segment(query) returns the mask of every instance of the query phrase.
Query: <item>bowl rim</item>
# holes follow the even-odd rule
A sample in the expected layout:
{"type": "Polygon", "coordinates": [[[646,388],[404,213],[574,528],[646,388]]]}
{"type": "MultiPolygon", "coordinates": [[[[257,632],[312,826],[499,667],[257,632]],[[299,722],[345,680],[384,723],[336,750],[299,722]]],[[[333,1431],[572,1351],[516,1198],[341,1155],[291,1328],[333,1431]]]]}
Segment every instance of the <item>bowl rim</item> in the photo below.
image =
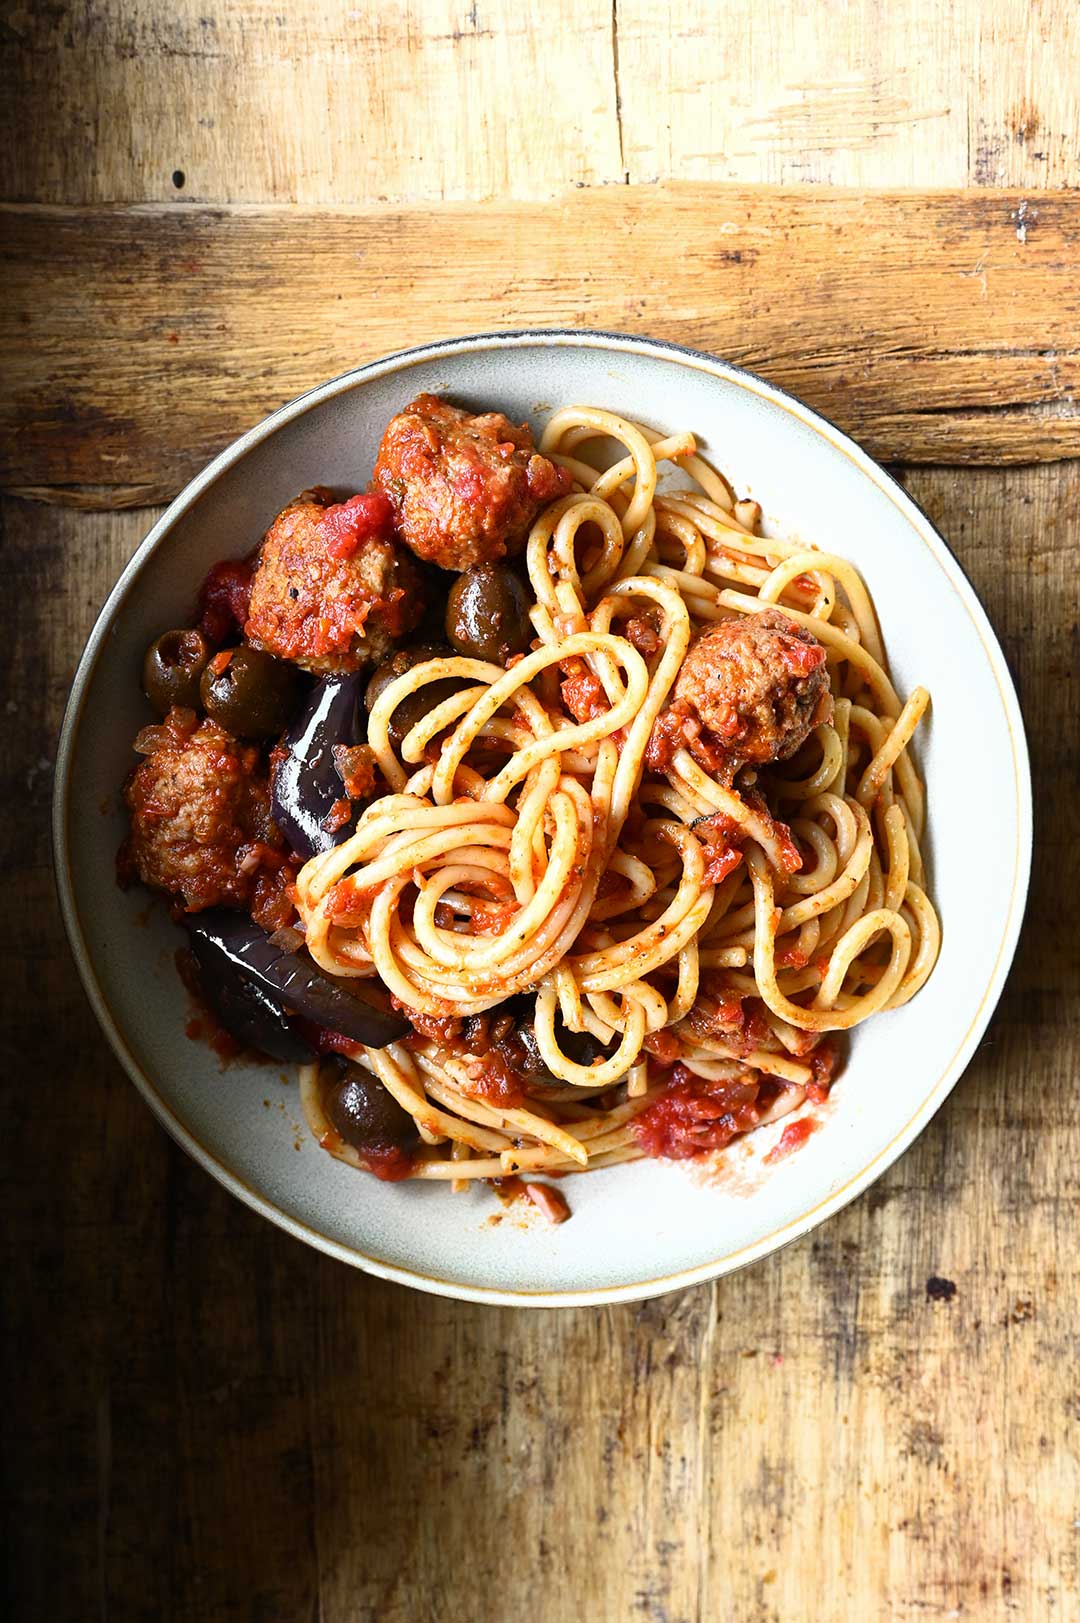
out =
{"type": "Polygon", "coordinates": [[[155,1116],[179,1145],[234,1196],[296,1238],[369,1274],[438,1295],[491,1306],[575,1307],[644,1300],[729,1274],[795,1241],[858,1197],[912,1144],[959,1080],[973,1055],[999,999],[1014,956],[1024,915],[1032,857],[1032,791],[1027,741],[1015,688],[994,630],[960,564],[927,515],[891,474],[830,420],[782,388],[713,355],[675,342],[603,330],[530,327],[437,340],[404,349],[351,369],[296,396],[234,440],[178,493],[138,546],[106,598],[88,638],[73,679],[58,739],[52,817],[54,872],[66,934],[87,997],[111,1048],[155,1116]],[[613,1286],[568,1290],[497,1288],[459,1283],[391,1264],[327,1237],[282,1209],[203,1146],[175,1114],[129,1048],[99,985],[78,914],[69,845],[71,773],[75,745],[89,690],[115,618],[134,583],[165,536],[218,478],[295,417],[373,377],[400,372],[442,355],[534,346],[595,349],[643,355],[706,373],[764,399],[799,420],[845,456],[892,501],[934,555],[972,621],[996,681],[1011,742],[1017,809],[1017,847],[1010,901],[994,967],[961,1044],[902,1129],[844,1185],[768,1234],[728,1255],[671,1274],[613,1286]]]}

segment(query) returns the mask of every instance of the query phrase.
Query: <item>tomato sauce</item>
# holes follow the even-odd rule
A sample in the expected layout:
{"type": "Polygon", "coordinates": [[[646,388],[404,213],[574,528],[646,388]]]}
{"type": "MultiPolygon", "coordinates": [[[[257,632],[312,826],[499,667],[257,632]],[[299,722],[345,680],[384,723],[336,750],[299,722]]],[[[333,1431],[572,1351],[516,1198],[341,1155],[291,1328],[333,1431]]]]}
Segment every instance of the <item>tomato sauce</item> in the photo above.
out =
{"type": "Polygon", "coordinates": [[[645,1035],[642,1046],[660,1068],[666,1068],[674,1064],[680,1057],[682,1050],[677,1038],[669,1029],[663,1029],[645,1035]]]}
{"type": "Polygon", "coordinates": [[[473,913],[471,919],[472,933],[478,935],[500,935],[504,933],[520,912],[519,904],[515,901],[499,906],[478,907],[473,913]]]}
{"type": "Polygon", "coordinates": [[[256,878],[250,905],[251,919],[270,933],[289,926],[296,921],[295,893],[294,882],[297,868],[289,861],[276,868],[261,871],[256,878]]]}
{"type": "Polygon", "coordinates": [[[348,797],[341,797],[334,802],[322,823],[322,827],[326,832],[331,834],[335,833],[348,822],[352,814],[352,803],[348,797]]]}
{"type": "Polygon", "coordinates": [[[362,1047],[355,1041],[334,1030],[315,1026],[309,1022],[298,1020],[297,1023],[305,1036],[319,1052],[327,1054],[337,1054],[351,1060],[359,1059],[362,1047]]]}
{"type": "Polygon", "coordinates": [[[185,1035],[189,1040],[203,1042],[216,1054],[223,1067],[246,1053],[243,1044],[226,1029],[204,998],[196,958],[189,948],[183,947],[176,950],[174,958],[178,974],[189,997],[189,1014],[184,1027],[185,1035]]]}
{"type": "MultiPolygon", "coordinates": [[[[567,1220],[570,1215],[569,1206],[563,1194],[546,1183],[526,1181],[514,1173],[490,1181],[490,1185],[504,1206],[509,1206],[515,1202],[528,1201],[535,1205],[549,1223],[556,1225],[567,1220]]],[[[553,1178],[561,1175],[552,1172],[545,1175],[553,1178]]]]}
{"type": "MultiPolygon", "coordinates": [[[[412,1024],[417,1035],[445,1047],[453,1046],[461,1034],[464,1025],[460,1016],[436,1016],[412,1009],[392,994],[390,1000],[392,1008],[403,1015],[412,1024]]],[[[405,1038],[407,1044],[411,1039],[405,1038]]]]}
{"type": "Polygon", "coordinates": [[[565,661],[564,668],[570,672],[561,682],[560,689],[565,706],[579,723],[584,723],[606,713],[610,707],[604,688],[598,677],[579,658],[565,661]]]}
{"type": "Polygon", "coordinates": [[[648,769],[657,774],[663,774],[671,764],[675,754],[682,744],[681,730],[670,710],[659,715],[646,746],[645,763],[648,769]]]}
{"type": "Polygon", "coordinates": [[[334,559],[348,559],[366,541],[375,536],[388,537],[393,533],[394,514],[392,505],[387,497],[380,493],[354,495],[345,502],[327,507],[319,520],[319,529],[325,541],[327,554],[334,559]]]}
{"type": "Polygon", "coordinates": [[[209,642],[219,644],[241,635],[248,614],[253,568],[248,560],[223,560],[211,566],[197,594],[200,613],[199,628],[209,642]]]}
{"type": "Polygon", "coordinates": [[[573,482],[569,471],[551,462],[544,456],[534,453],[529,459],[526,470],[527,487],[532,501],[542,504],[551,501],[569,492],[573,482]]]}
{"type": "Polygon", "coordinates": [[[742,852],[730,846],[722,838],[715,843],[711,843],[706,847],[703,879],[706,884],[718,885],[742,862],[742,852]]]}
{"type": "Polygon", "coordinates": [[[764,1164],[771,1165],[786,1158],[801,1148],[818,1128],[818,1123],[811,1118],[804,1117],[786,1125],[777,1143],[764,1158],[764,1164]]]}
{"type": "Polygon", "coordinates": [[[826,1035],[806,1057],[813,1074],[813,1079],[806,1089],[807,1098],[814,1102],[818,1103],[827,1098],[841,1062],[841,1049],[836,1039],[826,1035]]]}
{"type": "Polygon", "coordinates": [[[801,870],[803,866],[803,858],[789,826],[772,815],[762,794],[758,790],[748,789],[741,794],[744,802],[764,820],[777,844],[779,851],[779,866],[781,874],[785,877],[801,870]]]}
{"type": "Polygon", "coordinates": [[[723,972],[707,971],[701,977],[698,1000],[688,1017],[689,1028],[699,1037],[718,1039],[726,1043],[738,1054],[744,1055],[761,1046],[771,1038],[771,1031],[760,1002],[755,998],[747,997],[728,986],[723,972]]]}
{"type": "Polygon", "coordinates": [[[663,1095],[646,1108],[632,1123],[632,1131],[647,1156],[671,1159],[688,1159],[724,1148],[731,1140],[757,1126],[764,1112],[761,1077],[755,1071],[736,1081],[713,1081],[697,1076],[680,1062],[674,1066],[663,1095]]]}
{"type": "Polygon", "coordinates": [[[378,777],[374,752],[367,744],[356,745],[334,744],[332,748],[332,755],[337,773],[341,779],[347,796],[355,800],[369,798],[374,792],[378,777]]]}
{"type": "MultiPolygon", "coordinates": [[[[381,1181],[392,1182],[403,1181],[411,1175],[415,1162],[414,1156],[408,1151],[394,1145],[368,1146],[360,1153],[366,1170],[381,1181]]],[[[331,1135],[325,1135],[320,1147],[329,1148],[328,1139],[331,1135]]]]}
{"type": "Polygon", "coordinates": [[[495,1050],[490,1050],[476,1065],[475,1072],[470,1077],[466,1091],[498,1108],[509,1109],[522,1108],[527,1102],[527,1096],[520,1079],[511,1069],[505,1057],[495,1050]]]}
{"type": "MultiPolygon", "coordinates": [[[[365,887],[356,885],[350,876],[346,876],[334,889],[327,907],[327,915],[334,924],[349,925],[359,924],[370,909],[377,887],[365,887]]],[[[406,920],[408,897],[403,897],[398,916],[406,920]]],[[[411,918],[411,904],[407,916],[411,918]]]]}
{"type": "Polygon", "coordinates": [[[654,654],[661,646],[661,638],[657,626],[647,614],[633,616],[625,623],[624,634],[627,640],[641,653],[646,656],[654,654]]]}
{"type": "Polygon", "coordinates": [[[811,643],[784,637],[777,639],[775,646],[781,663],[796,678],[806,677],[821,666],[826,660],[826,650],[818,643],[811,643]]]}

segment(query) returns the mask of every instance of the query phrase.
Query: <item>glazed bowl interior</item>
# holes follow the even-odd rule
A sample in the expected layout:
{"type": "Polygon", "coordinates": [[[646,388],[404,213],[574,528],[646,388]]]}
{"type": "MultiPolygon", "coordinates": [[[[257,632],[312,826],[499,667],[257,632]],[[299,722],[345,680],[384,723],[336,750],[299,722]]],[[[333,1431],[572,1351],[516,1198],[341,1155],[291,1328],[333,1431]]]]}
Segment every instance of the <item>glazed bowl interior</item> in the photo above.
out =
{"type": "Polygon", "coordinates": [[[177,499],[141,547],[104,608],[76,678],[58,759],[56,841],[60,893],[77,961],[99,1018],[124,1065],[170,1132],[235,1193],[298,1236],[370,1271],[457,1296],[529,1305],[641,1298],[730,1270],[797,1236],[861,1191],[910,1143],[961,1074],[999,996],[1021,921],[1030,855],[1030,787],[1020,714],[1000,649],[961,571],[929,523],[888,476],[829,423],[757,379],[689,350],[611,335],[534,333],[459,340],[399,355],[347,375],[294,402],[232,446],[177,499]],[[220,1068],[211,1051],[183,1035],[188,1009],[173,961],[179,935],[164,911],[115,883],[115,853],[125,830],[117,790],[132,764],[131,741],[148,716],[137,682],[141,656],[153,635],[190,617],[195,586],[212,561],[248,552],[289,497],[312,483],[363,489],[385,421],[422,389],[443,393],[474,409],[496,407],[540,430],[553,408],[570,403],[599,405],[666,430],[689,427],[738,492],[762,503],[767,531],[796,537],[852,559],[876,600],[894,682],[902,695],[921,682],[933,695],[917,754],[928,785],[927,873],[944,932],[938,969],[911,1004],[859,1027],[819,1129],[798,1154],[767,1168],[762,1161],[781,1128],[764,1129],[732,1147],[709,1177],[676,1163],[640,1162],[566,1180],[573,1218],[557,1228],[505,1214],[486,1188],[455,1196],[439,1184],[382,1184],[329,1158],[303,1127],[295,1078],[269,1066],[220,1068]],[[986,817],[969,815],[975,778],[986,817]]]}

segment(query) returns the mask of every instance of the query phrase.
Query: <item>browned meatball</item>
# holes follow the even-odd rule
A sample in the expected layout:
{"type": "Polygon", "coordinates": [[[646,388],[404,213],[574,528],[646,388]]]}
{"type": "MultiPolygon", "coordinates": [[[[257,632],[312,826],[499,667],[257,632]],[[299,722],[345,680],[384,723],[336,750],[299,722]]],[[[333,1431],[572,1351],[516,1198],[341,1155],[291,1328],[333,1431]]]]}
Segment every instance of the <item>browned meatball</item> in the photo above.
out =
{"type": "Polygon", "coordinates": [[[281,837],[271,821],[268,782],[256,748],[243,745],[212,720],[197,725],[194,711],[173,709],[162,724],[142,729],[135,747],[146,756],[127,781],[122,795],[130,815],[131,832],[121,854],[121,875],[180,898],[188,912],[219,905],[255,908],[257,917],[287,865],[281,837]]]}
{"type": "Polygon", "coordinates": [[[396,639],[418,623],[423,607],[419,577],[412,559],[392,538],[393,513],[389,503],[379,495],[361,495],[336,505],[326,490],[308,491],[280,513],[265,536],[256,563],[245,630],[248,640],[260,649],[320,674],[354,671],[367,661],[383,659],[396,639]]]}
{"type": "Polygon", "coordinates": [[[660,721],[650,744],[650,765],[662,768],[673,749],[684,743],[712,770],[734,763],[763,764],[788,758],[801,746],[814,726],[831,717],[832,705],[824,648],[808,631],[778,611],[771,609],[722,621],[699,633],[689,648],[674,687],[673,702],[660,721]]]}
{"type": "Polygon", "coordinates": [[[372,483],[392,501],[401,538],[420,557],[448,570],[463,571],[478,564],[492,564],[520,550],[539,507],[571,490],[571,476],[536,451],[528,423],[516,427],[500,412],[472,416],[431,394],[424,394],[391,420],[382,439],[372,483]]]}

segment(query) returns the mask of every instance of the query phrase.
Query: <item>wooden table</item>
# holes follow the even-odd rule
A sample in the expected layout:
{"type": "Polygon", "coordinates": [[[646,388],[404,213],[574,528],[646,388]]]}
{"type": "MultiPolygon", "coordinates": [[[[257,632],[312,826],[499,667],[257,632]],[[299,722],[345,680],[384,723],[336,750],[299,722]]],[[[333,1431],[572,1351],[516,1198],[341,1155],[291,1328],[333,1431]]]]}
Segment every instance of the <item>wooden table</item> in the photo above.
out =
{"type": "Polygon", "coordinates": [[[0,126],[5,384],[0,410],[4,591],[5,1086],[5,1615],[22,1619],[306,1620],[788,1623],[894,1619],[1071,1619],[1080,1616],[1080,1133],[1077,1122],[1077,537],[1080,524],[1080,200],[1080,15],[1071,0],[917,3],[592,0],[548,7],[391,0],[378,7],[101,0],[80,10],[22,5],[5,25],[0,126]],[[1017,677],[1033,750],[1039,835],[1029,919],[1009,988],[975,1063],[919,1143],[863,1198],[807,1239],[741,1275],[643,1306],[536,1314],[452,1304],[363,1277],[298,1245],[234,1201],[170,1144],[108,1054],[78,987],[54,907],[47,828],[55,732],[80,647],[107,588],[163,503],[222,443],[303,386],[395,346],[457,332],[556,320],[671,336],[713,349],[797,390],[887,459],[943,531],[987,607],[1017,677]]]}

